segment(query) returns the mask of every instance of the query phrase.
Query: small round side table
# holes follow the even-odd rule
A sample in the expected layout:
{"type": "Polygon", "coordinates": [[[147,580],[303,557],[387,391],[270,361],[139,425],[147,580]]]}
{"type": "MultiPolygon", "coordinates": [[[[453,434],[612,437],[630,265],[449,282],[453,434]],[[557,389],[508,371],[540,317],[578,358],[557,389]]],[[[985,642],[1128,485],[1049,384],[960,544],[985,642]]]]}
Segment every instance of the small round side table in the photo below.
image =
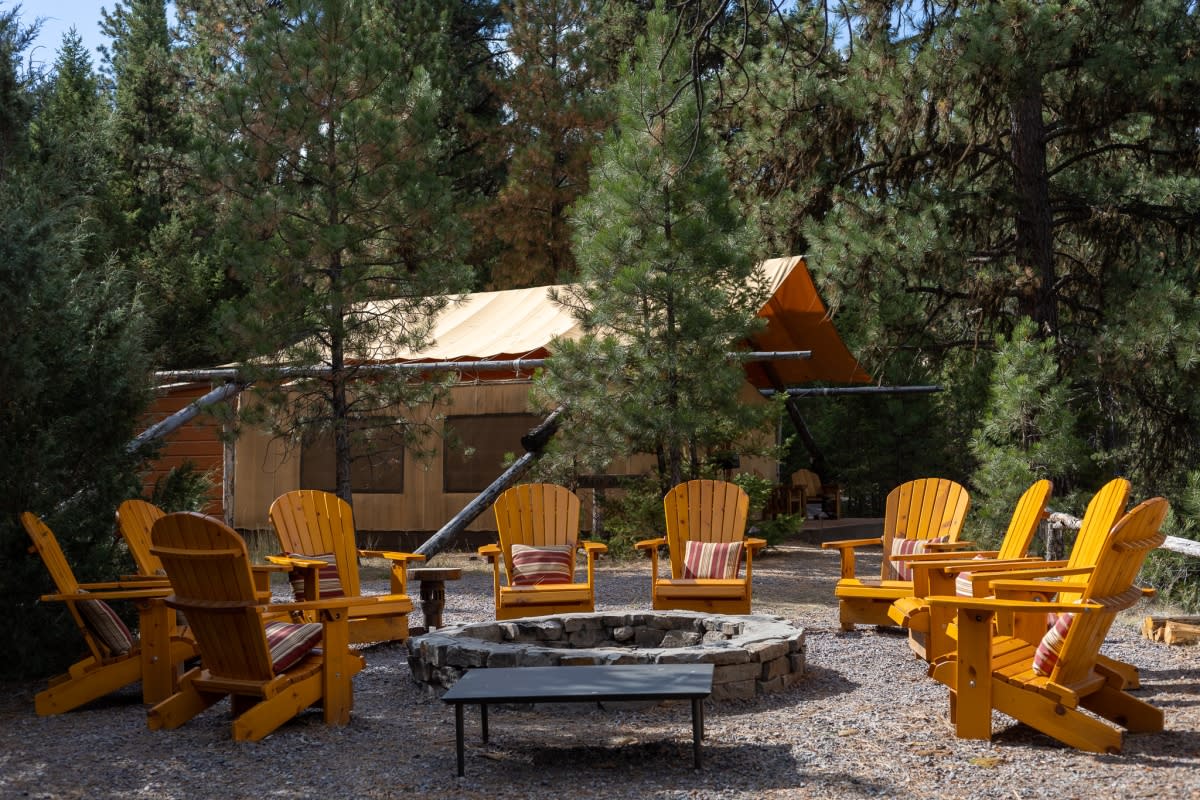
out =
{"type": "Polygon", "coordinates": [[[445,581],[461,579],[462,568],[448,567],[423,567],[409,569],[407,572],[409,579],[419,581],[421,604],[426,629],[431,630],[442,627],[443,623],[442,617],[445,603],[445,581]]]}

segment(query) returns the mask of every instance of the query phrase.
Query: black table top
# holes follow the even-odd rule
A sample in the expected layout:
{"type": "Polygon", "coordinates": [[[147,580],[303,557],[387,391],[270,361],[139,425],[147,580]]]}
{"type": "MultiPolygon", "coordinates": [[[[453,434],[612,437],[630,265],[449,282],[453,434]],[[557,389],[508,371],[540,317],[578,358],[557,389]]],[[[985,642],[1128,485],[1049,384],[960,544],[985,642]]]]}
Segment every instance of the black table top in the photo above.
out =
{"type": "Polygon", "coordinates": [[[637,665],[560,666],[471,669],[440,698],[447,703],[554,702],[653,699],[691,699],[708,696],[712,690],[713,664],[643,664],[637,665]]]}

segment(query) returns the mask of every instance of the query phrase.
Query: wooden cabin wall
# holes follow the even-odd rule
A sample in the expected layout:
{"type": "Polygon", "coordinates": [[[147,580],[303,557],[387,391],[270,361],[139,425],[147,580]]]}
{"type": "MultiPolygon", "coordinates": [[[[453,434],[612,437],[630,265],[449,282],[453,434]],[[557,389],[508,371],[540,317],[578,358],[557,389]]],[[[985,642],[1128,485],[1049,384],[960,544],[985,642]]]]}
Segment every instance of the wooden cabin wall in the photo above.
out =
{"type": "MultiPolygon", "coordinates": [[[[431,458],[423,462],[407,452],[404,458],[404,484],[402,493],[355,493],[354,508],[356,528],[361,531],[413,531],[432,532],[438,530],[476,496],[477,492],[448,492],[444,490],[446,445],[438,443],[431,458]]],[[[244,429],[236,444],[234,527],[252,530],[269,528],[268,511],[271,502],[282,493],[300,487],[300,454],[297,448],[290,450],[261,431],[244,429]]],[[[451,404],[435,410],[450,417],[482,415],[517,415],[513,421],[521,424],[513,441],[501,443],[500,450],[519,455],[523,453],[518,436],[543,418],[529,409],[529,384],[526,380],[461,385],[451,389],[451,404]],[[528,424],[522,415],[529,415],[528,424]]],[[[637,454],[617,459],[609,469],[609,474],[640,474],[654,467],[654,456],[637,454]]],[[[744,457],[738,471],[752,471],[774,480],[777,467],[773,459],[744,457]]],[[[496,531],[493,515],[485,511],[466,530],[470,531],[496,531]]],[[[583,529],[591,529],[591,490],[581,490],[583,529]]],[[[479,463],[477,467],[494,480],[505,468],[498,459],[493,465],[479,463]]],[[[766,402],[748,383],[746,402],[766,402]]],[[[440,433],[443,425],[436,421],[431,425],[440,433]]],[[[250,395],[243,395],[243,402],[255,402],[250,395]]]]}
{"type": "MultiPolygon", "coordinates": [[[[220,426],[212,417],[202,414],[163,437],[158,457],[150,463],[149,468],[142,476],[144,497],[150,497],[156,483],[172,469],[190,461],[198,472],[211,474],[214,484],[207,504],[202,511],[217,516],[223,516],[222,488],[224,464],[224,449],[220,436],[220,426]]],[[[195,400],[210,392],[212,387],[206,383],[171,387],[155,398],[149,411],[142,421],[142,430],[146,429],[179,411],[195,400]]]]}

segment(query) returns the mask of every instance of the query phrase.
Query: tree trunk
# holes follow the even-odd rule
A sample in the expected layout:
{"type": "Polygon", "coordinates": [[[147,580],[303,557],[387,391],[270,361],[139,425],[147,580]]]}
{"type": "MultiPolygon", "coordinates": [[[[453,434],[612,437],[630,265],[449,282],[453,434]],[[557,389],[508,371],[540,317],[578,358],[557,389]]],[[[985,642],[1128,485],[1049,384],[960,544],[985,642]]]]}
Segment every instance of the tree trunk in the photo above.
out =
{"type": "Polygon", "coordinates": [[[1057,337],[1058,328],[1051,214],[1049,195],[1049,181],[1046,164],[1046,144],[1042,105],[1041,75],[1029,79],[1024,89],[1012,102],[1012,156],[1017,197],[1015,241],[1015,255],[1018,268],[1026,273],[1018,279],[1025,285],[1020,294],[1021,311],[1037,323],[1039,336],[1057,337]]]}

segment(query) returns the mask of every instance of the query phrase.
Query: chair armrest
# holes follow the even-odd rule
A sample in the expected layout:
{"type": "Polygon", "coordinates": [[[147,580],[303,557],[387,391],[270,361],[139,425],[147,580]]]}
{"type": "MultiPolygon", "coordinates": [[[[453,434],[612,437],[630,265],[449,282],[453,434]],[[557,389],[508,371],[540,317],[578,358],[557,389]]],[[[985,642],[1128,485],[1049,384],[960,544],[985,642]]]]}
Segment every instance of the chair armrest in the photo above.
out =
{"type": "Polygon", "coordinates": [[[765,539],[754,537],[747,537],[742,541],[747,550],[753,552],[761,549],[767,546],[767,543],[765,539]]]}
{"type": "Polygon", "coordinates": [[[934,552],[899,554],[891,555],[891,561],[897,561],[910,562],[914,567],[917,563],[932,564],[937,567],[969,563],[977,557],[981,556],[988,559],[994,559],[999,551],[971,551],[950,553],[942,552],[934,552]]]}
{"type": "Polygon", "coordinates": [[[927,599],[930,606],[972,611],[995,612],[1062,612],[1083,613],[1103,609],[1103,606],[1097,603],[1038,602],[991,598],[970,598],[958,596],[932,596],[927,599]]]}
{"type": "Polygon", "coordinates": [[[586,540],[579,543],[579,546],[583,548],[590,558],[593,553],[598,554],[607,553],[608,548],[607,544],[600,542],[586,540]]]}
{"type": "Polygon", "coordinates": [[[872,538],[868,538],[845,540],[839,540],[827,542],[823,542],[820,546],[824,549],[851,549],[874,545],[882,545],[882,537],[876,537],[872,538]]]}
{"type": "Polygon", "coordinates": [[[821,548],[826,549],[838,549],[840,553],[840,579],[851,580],[855,578],[855,550],[859,547],[882,545],[882,537],[846,540],[840,540],[822,543],[821,548]]]}
{"type": "Polygon", "coordinates": [[[639,541],[634,544],[635,548],[639,550],[647,550],[656,549],[667,544],[666,538],[664,537],[639,541]]]}
{"type": "Polygon", "coordinates": [[[374,550],[358,550],[359,555],[365,557],[380,558],[396,562],[419,561],[426,561],[426,555],[394,551],[374,550]]]}
{"type": "Polygon", "coordinates": [[[48,594],[40,596],[42,601],[60,601],[64,602],[90,600],[124,600],[157,599],[164,598],[171,594],[172,588],[168,585],[159,587],[136,589],[115,589],[107,591],[85,592],[70,594],[48,594]]]}
{"type": "Polygon", "coordinates": [[[344,595],[336,597],[321,598],[316,600],[310,600],[282,603],[260,604],[264,609],[273,612],[317,611],[342,608],[347,609],[351,606],[375,604],[387,599],[388,595],[354,596],[344,595]]]}
{"type": "Polygon", "coordinates": [[[1003,570],[995,568],[981,570],[989,583],[997,581],[1011,580],[1016,581],[1032,581],[1040,579],[1078,575],[1088,575],[1093,571],[1093,567],[1048,567],[1042,566],[1053,562],[1046,562],[1030,561],[1030,562],[1008,562],[1010,569],[1003,570]],[[1028,568],[1021,566],[1027,564],[1028,568]]]}
{"type": "Polygon", "coordinates": [[[329,562],[297,556],[273,555],[267,555],[266,559],[270,565],[288,569],[300,569],[325,567],[329,566],[329,562]]]}
{"type": "Polygon", "coordinates": [[[1080,584],[1065,584],[1055,581],[1046,581],[1030,579],[1006,579],[992,580],[988,579],[988,585],[993,593],[999,592],[1024,593],[1032,592],[1045,593],[1058,593],[1064,591],[1077,594],[1083,592],[1084,586],[1080,584]]]}
{"type": "Polygon", "coordinates": [[[498,544],[492,543],[480,546],[477,551],[478,556],[486,558],[490,561],[494,559],[499,558],[502,554],[498,544]]]}
{"type": "Polygon", "coordinates": [[[949,542],[929,542],[926,544],[927,552],[934,553],[950,551],[969,550],[974,544],[974,542],[966,541],[953,541],[949,542]]]}
{"type": "Polygon", "coordinates": [[[390,578],[390,593],[395,594],[406,594],[408,561],[415,561],[423,562],[427,558],[422,554],[418,554],[394,551],[374,550],[358,550],[360,556],[385,559],[389,561],[391,569],[390,578]]]}

